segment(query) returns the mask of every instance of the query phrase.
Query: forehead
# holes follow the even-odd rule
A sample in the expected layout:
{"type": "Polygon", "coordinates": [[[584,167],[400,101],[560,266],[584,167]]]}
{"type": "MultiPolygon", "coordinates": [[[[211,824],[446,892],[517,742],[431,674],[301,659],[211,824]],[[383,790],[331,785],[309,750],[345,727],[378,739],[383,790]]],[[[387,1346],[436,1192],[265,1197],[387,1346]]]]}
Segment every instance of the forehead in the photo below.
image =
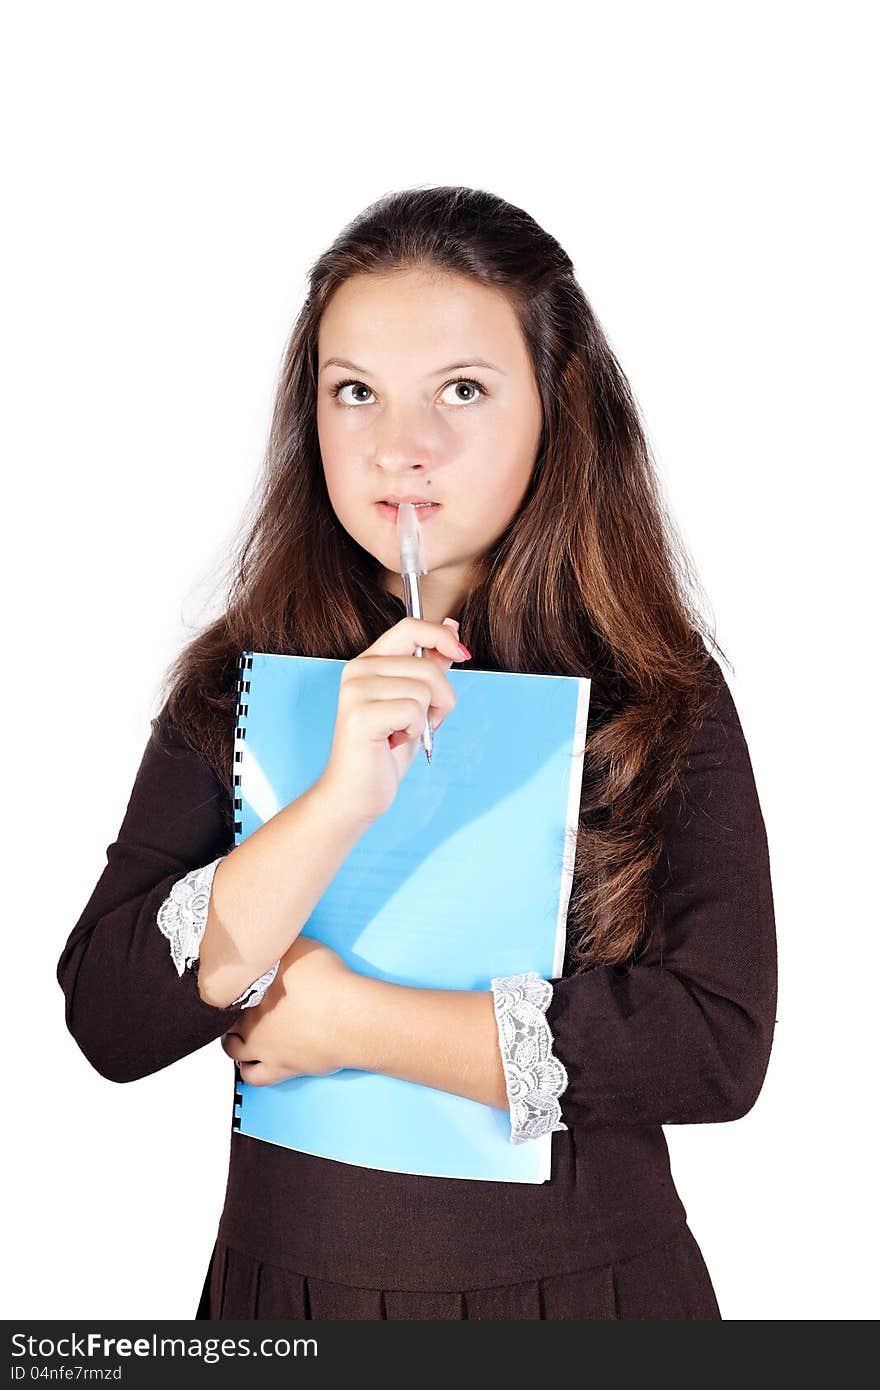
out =
{"type": "Polygon", "coordinates": [[[359,274],[348,279],[333,295],[320,320],[318,343],[320,362],[328,355],[343,356],[373,370],[399,363],[410,369],[430,371],[449,361],[484,357],[512,369],[524,358],[525,348],[513,307],[504,292],[481,284],[468,276],[421,268],[385,273],[359,274]]]}

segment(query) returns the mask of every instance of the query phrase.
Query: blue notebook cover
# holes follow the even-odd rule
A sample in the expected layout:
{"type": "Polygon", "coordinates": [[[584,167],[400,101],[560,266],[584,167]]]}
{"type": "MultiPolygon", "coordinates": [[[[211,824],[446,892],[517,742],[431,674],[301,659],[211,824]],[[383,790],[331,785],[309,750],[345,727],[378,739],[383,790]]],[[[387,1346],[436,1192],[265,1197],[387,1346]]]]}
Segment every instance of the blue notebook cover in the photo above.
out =
{"type": "MultiPolygon", "coordinates": [[[[491,977],[533,970],[546,979],[562,974],[580,798],[590,678],[449,669],[457,704],[437,735],[431,765],[421,750],[402,780],[392,807],[369,828],[348,856],[302,930],[336,950],[353,969],[376,978],[414,987],[489,990],[491,977]]],[[[346,1069],[327,1076],[303,1076],[256,1088],[236,1076],[233,1127],[248,1136],[349,1164],[435,1176],[541,1183],[550,1178],[551,1136],[511,1145],[509,1113],[457,1095],[375,1073],[346,1069]]],[[[233,772],[236,845],[314,784],[330,757],[343,660],[261,653],[241,654],[233,772]]]]}

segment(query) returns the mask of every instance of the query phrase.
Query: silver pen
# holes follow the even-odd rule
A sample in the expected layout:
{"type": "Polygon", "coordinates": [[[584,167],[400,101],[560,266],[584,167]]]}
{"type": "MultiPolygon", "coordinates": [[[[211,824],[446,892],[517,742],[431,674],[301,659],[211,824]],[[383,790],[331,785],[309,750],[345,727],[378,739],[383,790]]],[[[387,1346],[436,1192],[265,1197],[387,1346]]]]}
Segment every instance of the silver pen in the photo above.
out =
{"type": "MultiPolygon", "coordinates": [[[[400,558],[400,570],[403,582],[407,615],[422,618],[422,610],[419,579],[419,575],[427,572],[421,528],[416,513],[416,507],[411,503],[400,503],[398,507],[397,529],[400,558]]],[[[433,727],[429,717],[421,739],[429,765],[432,759],[433,743],[433,727]]],[[[423,648],[417,644],[414,654],[419,657],[423,657],[423,648]]]]}

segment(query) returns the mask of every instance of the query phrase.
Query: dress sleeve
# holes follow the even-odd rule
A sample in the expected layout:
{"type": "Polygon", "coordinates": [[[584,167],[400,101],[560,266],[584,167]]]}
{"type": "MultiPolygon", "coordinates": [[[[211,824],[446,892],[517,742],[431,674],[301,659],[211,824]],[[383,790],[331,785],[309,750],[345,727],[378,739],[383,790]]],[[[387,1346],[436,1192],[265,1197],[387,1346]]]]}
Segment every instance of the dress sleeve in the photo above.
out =
{"type": "Polygon", "coordinates": [[[106,850],[107,863],[59,958],[56,975],[64,995],[66,1025],[89,1062],[107,1079],[126,1083],[160,1070],[223,1035],[257,989],[260,997],[277,970],[277,964],[231,1005],[222,1008],[206,1003],[197,990],[198,948],[204,928],[214,868],[231,847],[228,807],[231,797],[207,762],[184,741],[163,711],[154,722],[115,841],[106,850]]]}
{"type": "Polygon", "coordinates": [[[553,991],[551,983],[532,971],[517,975],[497,977],[490,981],[510,1118],[509,1142],[517,1145],[556,1130],[566,1130],[569,1126],[560,1120],[561,1108],[559,1098],[568,1084],[567,1072],[560,1060],[553,1055],[553,1036],[546,1018],[546,1013],[553,991]]]}
{"type": "MultiPolygon", "coordinates": [[[[199,958],[200,945],[206,927],[213,879],[217,867],[225,855],[220,855],[208,865],[191,870],[174,884],[159,909],[156,924],[169,941],[172,959],[179,977],[188,968],[194,968],[199,958]]],[[[259,1004],[276,975],[281,963],[279,959],[231,1004],[253,1007],[259,1004]]]]}
{"type": "Polygon", "coordinates": [[[560,1098],[562,1119],[569,1124],[674,1124],[729,1121],[742,1117],[754,1104],[763,1085],[773,1040],[777,994],[776,934],[767,840],[748,750],[731,693],[723,681],[713,705],[699,727],[663,812],[663,846],[656,870],[650,946],[632,967],[599,966],[554,981],[545,1014],[554,1050],[568,1075],[560,1098]]]}

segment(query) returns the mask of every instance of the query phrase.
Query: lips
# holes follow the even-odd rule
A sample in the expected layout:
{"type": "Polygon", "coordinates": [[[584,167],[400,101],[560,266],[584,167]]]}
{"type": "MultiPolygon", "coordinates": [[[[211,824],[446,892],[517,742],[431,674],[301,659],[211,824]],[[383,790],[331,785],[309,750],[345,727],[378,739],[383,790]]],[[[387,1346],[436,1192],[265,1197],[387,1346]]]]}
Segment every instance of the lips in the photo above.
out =
{"type": "MultiPolygon", "coordinates": [[[[442,508],[441,504],[433,503],[426,505],[414,504],[416,513],[421,523],[437,515],[442,508]]],[[[380,501],[376,503],[381,515],[391,520],[397,521],[399,504],[380,501]]]]}

